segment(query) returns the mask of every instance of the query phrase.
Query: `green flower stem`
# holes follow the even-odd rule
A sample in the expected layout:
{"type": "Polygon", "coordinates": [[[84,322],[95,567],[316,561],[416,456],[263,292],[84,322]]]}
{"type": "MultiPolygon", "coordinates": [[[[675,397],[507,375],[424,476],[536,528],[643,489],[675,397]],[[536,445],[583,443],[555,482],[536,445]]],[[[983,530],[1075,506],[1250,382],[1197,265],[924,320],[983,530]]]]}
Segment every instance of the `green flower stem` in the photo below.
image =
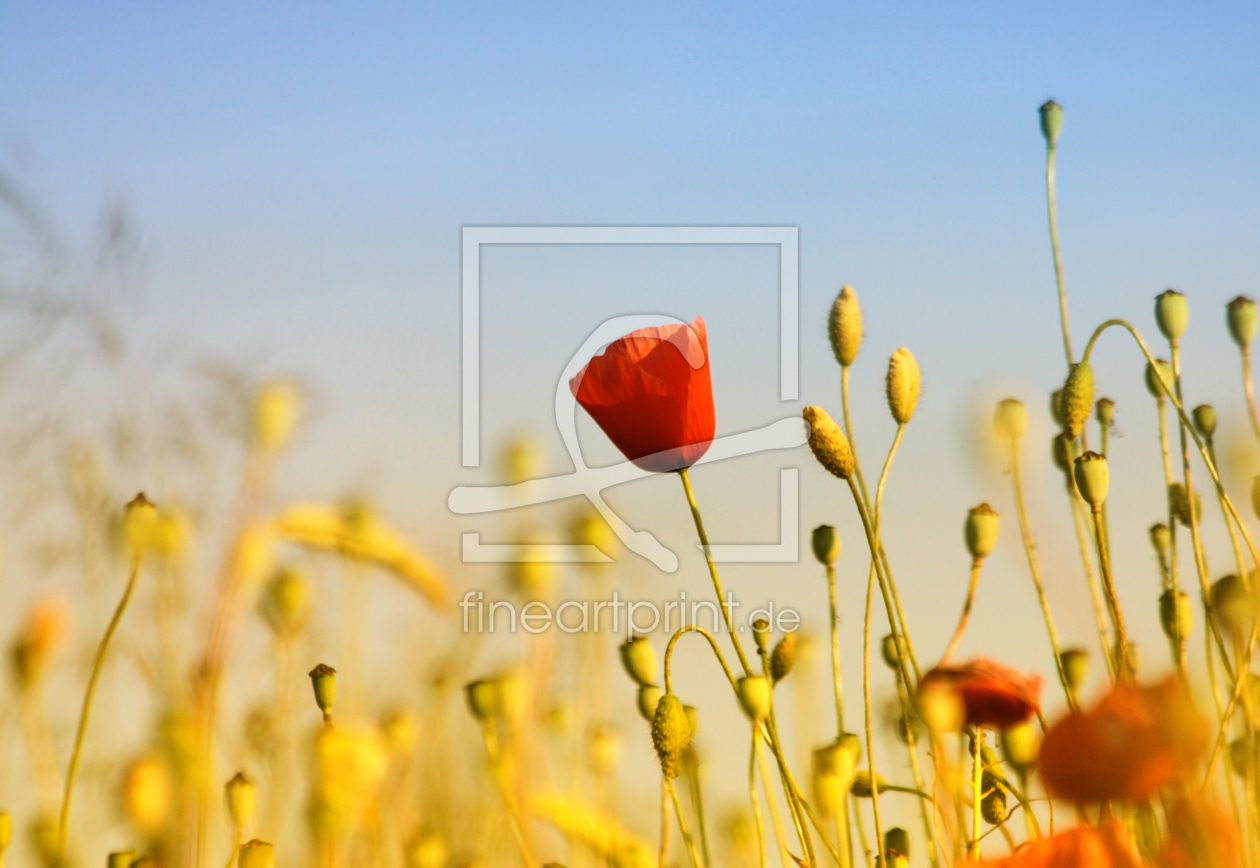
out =
{"type": "Polygon", "coordinates": [[[828,563],[826,570],[829,600],[829,617],[834,695],[836,710],[838,736],[845,732],[844,722],[840,660],[840,649],[838,627],[838,613],[836,597],[836,574],[834,565],[828,563]]]}
{"type": "MultiPolygon", "coordinates": [[[[925,785],[917,749],[917,739],[912,726],[907,726],[906,732],[908,752],[916,791],[926,797],[920,800],[920,814],[924,829],[925,840],[929,847],[929,861],[932,866],[938,866],[937,849],[940,845],[939,839],[933,818],[935,814],[935,799],[925,793],[925,785]],[[927,807],[928,801],[934,805],[930,811],[927,807]]],[[[912,707],[909,696],[898,672],[895,676],[899,698],[904,715],[909,715],[912,707]]]]}
{"type": "Polygon", "coordinates": [[[687,825],[678,795],[671,779],[665,778],[665,783],[675,811],[681,833],[688,853],[694,868],[703,868],[687,825]]]}
{"type": "Polygon", "coordinates": [[[1048,144],[1047,151],[1046,178],[1049,225],[1058,294],[1065,355],[1069,368],[1073,363],[1073,354],[1071,344],[1066,292],[1062,269],[1058,238],[1055,190],[1055,158],[1056,150],[1054,144],[1048,144]]]}
{"type": "Polygon", "coordinates": [[[758,846],[759,868],[766,868],[766,857],[763,823],[757,787],[757,769],[759,730],[754,722],[751,729],[751,740],[748,771],[750,800],[752,808],[758,846]]]}
{"type": "MultiPolygon", "coordinates": [[[[1250,584],[1248,579],[1242,552],[1234,525],[1230,520],[1228,510],[1218,493],[1217,499],[1222,511],[1223,517],[1229,536],[1239,576],[1249,590],[1250,584]]],[[[1206,437],[1205,442],[1213,463],[1217,462],[1213,438],[1206,437]]]]}
{"type": "Polygon", "coordinates": [[[1242,347],[1241,351],[1242,373],[1244,388],[1251,423],[1256,436],[1260,440],[1260,415],[1258,417],[1252,382],[1250,355],[1249,347],[1242,347]]]}
{"type": "MultiPolygon", "coordinates": [[[[1013,491],[1022,540],[1039,603],[1043,614],[1056,663],[1056,669],[1069,706],[1074,711],[1077,707],[1076,700],[1070,685],[1063,665],[1061,649],[1057,632],[1045,593],[1035,552],[1036,548],[1031,532],[1023,491],[1019,454],[1019,443],[1017,439],[1011,439],[1011,470],[1013,491]]],[[[1106,647],[1106,637],[1104,632],[1100,637],[1104,643],[1104,652],[1106,647]]]]}
{"type": "Polygon", "coordinates": [[[873,563],[868,578],[865,605],[863,641],[863,694],[864,702],[866,746],[869,772],[872,785],[872,793],[871,800],[874,820],[876,841],[882,846],[883,834],[879,800],[879,792],[873,754],[873,727],[870,679],[871,631],[873,593],[876,580],[876,570],[873,563]]]}
{"type": "Polygon", "coordinates": [[[968,858],[974,860],[978,858],[981,833],[982,772],[983,763],[982,758],[983,734],[983,728],[977,726],[973,739],[972,810],[972,833],[968,851],[968,858]]]}
{"type": "Polygon", "coordinates": [[[1106,538],[1101,525],[1101,509],[1095,506],[1092,512],[1096,538],[1097,554],[1102,581],[1115,632],[1115,657],[1119,680],[1132,680],[1134,674],[1129,655],[1127,634],[1122,611],[1113,581],[1109,554],[1106,538]]]}
{"type": "MultiPolygon", "coordinates": [[[[765,755],[757,745],[757,761],[759,766],[774,831],[779,850],[780,861],[784,868],[791,866],[793,862],[787,846],[787,835],[779,807],[772,794],[771,783],[773,777],[765,755]]],[[[764,731],[758,728],[759,738],[765,739],[764,731]]]]}
{"type": "MultiPolygon", "coordinates": [[[[1190,521],[1190,533],[1196,569],[1199,575],[1201,587],[1209,584],[1208,567],[1199,530],[1199,516],[1195,507],[1195,492],[1192,482],[1186,423],[1179,420],[1179,428],[1184,486],[1186,494],[1190,521]]],[[[1177,341],[1170,341],[1171,358],[1176,394],[1179,402],[1184,402],[1182,390],[1179,347],[1177,341]]],[[[1176,635],[1173,641],[1177,648],[1177,663],[1179,672],[1184,683],[1188,680],[1185,670],[1184,636],[1176,635]]],[[[1205,618],[1210,617],[1210,612],[1205,608],[1205,618]]],[[[1180,623],[1178,619],[1174,618],[1174,628],[1180,623]]],[[[1174,586],[1174,591],[1180,591],[1179,587],[1174,586]]]]}
{"type": "Polygon", "coordinates": [[[501,770],[501,760],[493,722],[487,722],[482,728],[483,739],[491,765],[492,778],[506,806],[511,829],[523,862],[526,868],[534,868],[535,864],[525,833],[524,819],[510,784],[501,770]]]}
{"type": "Polygon", "coordinates": [[[65,857],[72,793],[96,689],[108,648],[126,610],[136,586],[141,562],[141,555],[138,551],[133,555],[129,578],[123,593],[97,649],[81,709],[74,743],[67,771],[58,827],[57,850],[59,861],[64,862],[65,857]]]}
{"type": "Polygon", "coordinates": [[[1109,650],[1112,646],[1103,599],[1092,561],[1087,540],[1093,538],[1082,516],[1087,513],[1087,506],[1073,493],[1069,491],[1075,531],[1082,560],[1085,566],[1097,631],[1099,636],[1103,659],[1110,679],[1114,684],[1115,676],[1115,666],[1109,650]]]}
{"type": "MultiPolygon", "coordinates": [[[[781,762],[781,775],[784,788],[788,795],[788,804],[809,865],[816,866],[817,858],[801,807],[803,801],[796,792],[794,782],[789,779],[786,762],[781,762]]],[[[777,756],[782,758],[775,709],[773,688],[770,692],[770,703],[769,714],[766,723],[770,736],[770,742],[777,756]]],[[[768,659],[762,652],[763,673],[770,679],[768,659]]],[[[819,829],[820,833],[826,842],[826,833],[819,829]]]]}
{"type": "Polygon", "coordinates": [[[852,808],[852,823],[857,829],[860,846],[863,852],[867,868],[874,868],[872,852],[860,814],[859,805],[859,800],[855,798],[850,798],[849,801],[852,808]]]}
{"type": "Polygon", "coordinates": [[[700,842],[700,851],[704,858],[704,865],[709,866],[711,862],[705,817],[702,783],[700,777],[698,764],[691,764],[688,770],[688,785],[692,801],[692,806],[696,816],[700,842]]]}
{"type": "Polygon", "coordinates": [[[1168,439],[1164,397],[1162,393],[1157,399],[1160,441],[1164,467],[1166,497],[1168,509],[1169,547],[1169,572],[1167,588],[1172,589],[1179,588],[1179,563],[1176,540],[1176,521],[1169,493],[1174,480],[1170,449],[1168,439]]]}
{"type": "Polygon", "coordinates": [[[668,860],[670,819],[669,804],[668,778],[661,774],[661,802],[659,848],[658,864],[659,868],[667,868],[668,860]]]}
{"type": "Polygon", "coordinates": [[[849,366],[843,366],[841,377],[842,404],[845,433],[849,441],[850,447],[854,460],[854,473],[857,478],[863,500],[869,504],[869,495],[860,465],[857,448],[851,423],[849,395],[849,366]]]}
{"type": "Polygon", "coordinates": [[[962,640],[973,605],[983,560],[982,558],[975,558],[972,563],[970,573],[969,589],[958,625],[948,646],[941,659],[942,665],[948,662],[962,640]]]}

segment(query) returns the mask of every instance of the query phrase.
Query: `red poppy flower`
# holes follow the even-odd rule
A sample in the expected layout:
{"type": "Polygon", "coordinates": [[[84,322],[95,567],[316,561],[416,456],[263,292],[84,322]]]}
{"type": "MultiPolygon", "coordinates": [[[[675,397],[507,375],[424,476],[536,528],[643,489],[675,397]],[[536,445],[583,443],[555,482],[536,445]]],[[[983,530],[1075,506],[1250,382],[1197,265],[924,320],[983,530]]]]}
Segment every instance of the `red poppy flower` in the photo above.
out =
{"type": "Polygon", "coordinates": [[[1023,845],[1010,855],[1000,860],[980,861],[980,868],[1142,868],[1143,864],[1134,851],[1121,824],[1116,821],[1110,821],[1095,827],[1082,826],[1023,845]]]}
{"type": "Polygon", "coordinates": [[[964,665],[936,667],[924,675],[919,684],[920,697],[930,696],[937,690],[960,699],[963,720],[958,723],[1005,728],[1028,719],[1038,709],[1041,680],[1039,676],[1026,676],[1015,670],[986,659],[978,659],[964,665]]]}
{"type": "Polygon", "coordinates": [[[639,467],[654,472],[676,471],[691,466],[707,452],[715,433],[715,420],[705,322],[698,316],[688,325],[674,324],[637,330],[611,343],[603,353],[593,358],[569,383],[575,397],[622,453],[639,467]]]}
{"type": "Polygon", "coordinates": [[[1040,767],[1048,788],[1054,795],[1081,803],[1116,799],[1141,800],[1193,772],[1205,746],[1206,731],[1183,687],[1173,677],[1153,687],[1117,686],[1090,711],[1071,714],[1054,725],[1046,735],[1042,746],[1040,767]]]}

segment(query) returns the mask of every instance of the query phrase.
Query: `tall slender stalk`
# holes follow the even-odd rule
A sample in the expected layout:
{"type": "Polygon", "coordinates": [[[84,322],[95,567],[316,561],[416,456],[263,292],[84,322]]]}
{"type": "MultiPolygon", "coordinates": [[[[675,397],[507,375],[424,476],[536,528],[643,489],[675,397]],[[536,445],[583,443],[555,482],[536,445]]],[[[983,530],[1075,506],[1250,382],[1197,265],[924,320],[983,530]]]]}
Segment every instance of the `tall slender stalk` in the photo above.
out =
{"type": "Polygon", "coordinates": [[[665,783],[675,810],[682,838],[694,868],[703,868],[697,853],[693,839],[686,823],[679,797],[672,781],[666,776],[665,783]]]}
{"type": "Polygon", "coordinates": [[[1260,440],[1260,416],[1257,411],[1252,380],[1249,345],[1241,348],[1242,374],[1245,394],[1251,423],[1256,436],[1260,440]]]}
{"type": "Polygon", "coordinates": [[[836,710],[837,728],[837,736],[845,732],[844,721],[840,664],[840,651],[838,627],[839,618],[836,597],[836,572],[833,564],[826,564],[826,570],[829,600],[829,622],[830,630],[834,696],[836,710]]]}
{"type": "Polygon", "coordinates": [[[1071,343],[1067,299],[1061,261],[1057,225],[1057,215],[1055,189],[1055,164],[1056,148],[1053,143],[1048,143],[1047,150],[1046,179],[1049,226],[1061,318],[1062,335],[1066,360],[1069,369],[1074,362],[1071,343]]]}
{"type": "Polygon", "coordinates": [[[972,563],[970,573],[969,588],[962,613],[959,622],[948,646],[941,659],[942,664],[947,663],[959,645],[963,637],[973,605],[983,560],[982,558],[975,558],[972,563]]]}
{"type": "Polygon", "coordinates": [[[1134,674],[1130,657],[1126,630],[1123,615],[1113,581],[1109,553],[1105,535],[1101,526],[1101,508],[1095,505],[1092,512],[1096,536],[1097,553],[1100,572],[1115,632],[1115,656],[1118,675],[1121,680],[1131,680],[1134,674]]]}
{"type": "Polygon", "coordinates": [[[752,807],[759,854],[759,868],[766,868],[766,858],[763,823],[757,788],[757,766],[759,731],[754,722],[752,729],[748,771],[750,800],[752,807]]]}

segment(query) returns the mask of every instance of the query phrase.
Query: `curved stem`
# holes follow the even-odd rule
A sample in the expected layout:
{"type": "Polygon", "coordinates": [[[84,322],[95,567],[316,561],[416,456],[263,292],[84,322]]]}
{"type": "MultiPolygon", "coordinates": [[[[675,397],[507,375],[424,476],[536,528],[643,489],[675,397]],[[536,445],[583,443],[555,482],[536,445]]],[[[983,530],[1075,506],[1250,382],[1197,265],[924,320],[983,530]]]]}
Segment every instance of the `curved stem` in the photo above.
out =
{"type": "Polygon", "coordinates": [[[1092,512],[1093,517],[1100,572],[1115,632],[1115,657],[1118,676],[1120,680],[1132,680],[1134,674],[1130,659],[1127,636],[1122,610],[1116,593],[1111,571],[1110,559],[1105,536],[1102,531],[1101,522],[1101,509],[1095,506],[1092,512]]]}
{"type": "Polygon", "coordinates": [[[947,664],[961,641],[967,625],[973,604],[983,561],[983,558],[974,558],[972,564],[970,574],[969,590],[957,628],[941,660],[941,665],[947,664]]]}
{"type": "Polygon", "coordinates": [[[69,816],[74,782],[88,725],[97,684],[108,648],[133,594],[137,581],[141,560],[141,556],[138,550],[133,557],[129,578],[123,593],[97,649],[81,709],[73,748],[67,771],[58,829],[57,851],[62,862],[65,857],[69,816]]]}
{"type": "Polygon", "coordinates": [[[1066,291],[1062,270],[1058,239],[1055,188],[1055,158],[1056,150],[1054,145],[1048,145],[1046,176],[1049,225],[1058,294],[1065,355],[1069,368],[1073,363],[1073,355],[1071,345],[1066,291]]]}
{"type": "Polygon", "coordinates": [[[665,655],[664,670],[665,691],[672,692],[672,658],[675,645],[684,634],[691,633],[697,633],[704,637],[712,649],[725,674],[732,689],[738,697],[738,688],[737,681],[724,656],[714,636],[706,629],[697,625],[687,625],[677,629],[668,643],[665,655]]]}
{"type": "Polygon", "coordinates": [[[836,597],[836,575],[834,565],[828,563],[826,570],[829,599],[829,616],[834,694],[837,722],[837,732],[839,736],[845,732],[843,711],[840,650],[838,628],[838,613],[836,597]]]}

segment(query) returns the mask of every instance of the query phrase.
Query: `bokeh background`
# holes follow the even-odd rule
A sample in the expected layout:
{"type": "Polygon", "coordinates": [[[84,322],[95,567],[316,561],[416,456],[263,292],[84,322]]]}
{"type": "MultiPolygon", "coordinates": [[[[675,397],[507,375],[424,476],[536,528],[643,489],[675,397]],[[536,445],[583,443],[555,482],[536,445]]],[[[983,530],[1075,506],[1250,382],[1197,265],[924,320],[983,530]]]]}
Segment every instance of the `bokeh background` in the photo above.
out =
{"type": "MultiPolygon", "coordinates": [[[[239,457],[227,395],[277,373],[299,377],[307,395],[305,425],[279,472],[277,502],[366,497],[439,565],[453,586],[503,594],[500,569],[460,564],[460,532],[504,542],[515,519],[559,536],[565,506],[507,519],[452,516],[444,504],[452,486],[496,482],[496,448],[513,437],[532,436],[548,473],[569,471],[551,416],[558,373],[591,329],[615,314],[656,313],[708,320],[720,434],[750,429],[818,403],[838,411],[839,375],[825,338],[825,314],[841,283],[855,286],[869,335],[853,374],[857,442],[872,475],[894,430],[881,396],[885,362],[894,348],[910,346],[923,369],[924,393],[888,486],[885,535],[922,655],[944,648],[965,592],[967,560],[960,536],[965,509],[987,499],[1005,517],[1003,540],[985,575],[963,654],[983,653],[1054,676],[1017,535],[1007,480],[986,453],[984,434],[996,398],[1023,397],[1034,419],[1027,446],[1033,518],[1051,601],[1066,641],[1093,646],[1092,617],[1059,478],[1049,463],[1048,395],[1063,375],[1036,106],[1052,96],[1067,108],[1058,164],[1061,238],[1076,348],[1103,318],[1126,315],[1153,340],[1152,298],[1169,285],[1188,293],[1193,316],[1183,362],[1189,402],[1218,406],[1231,491],[1244,504],[1256,464],[1223,312],[1227,299],[1259,289],[1260,10],[1251,4],[1012,4],[580,5],[23,3],[0,9],[0,189],[5,205],[0,276],[6,301],[0,419],[7,449],[0,628],[14,631],[31,599],[53,588],[85,604],[83,577],[61,545],[70,531],[57,491],[65,447],[105,443],[108,486],[121,502],[136,490],[197,504],[212,565],[217,511],[233,497],[239,457]],[[800,227],[801,403],[778,402],[777,256],[772,248],[494,248],[483,254],[483,468],[459,466],[460,228],[466,225],[640,225],[788,225],[800,227]]],[[[1148,675],[1170,668],[1156,615],[1158,576],[1145,528],[1163,516],[1154,405],[1142,386],[1143,362],[1129,340],[1110,335],[1095,354],[1099,392],[1118,401],[1111,520],[1117,578],[1148,675]]],[[[840,566],[846,685],[855,711],[860,683],[860,614],[867,560],[848,496],[800,450],[697,469],[694,482],[715,541],[776,541],[778,467],[801,466],[801,553],[814,523],[836,523],[846,544],[840,566]]],[[[363,697],[409,698],[454,633],[405,590],[381,583],[369,591],[365,659],[400,664],[363,667],[363,697]]],[[[646,600],[705,594],[708,584],[676,479],[638,481],[608,495],[631,525],[650,529],[684,557],[674,576],[621,554],[617,583],[646,600]]],[[[805,555],[799,564],[731,566],[724,577],[744,602],[796,606],[816,639],[826,638],[822,570],[805,555]]],[[[679,685],[704,708],[706,752],[742,758],[746,734],[712,664],[693,647],[678,661],[679,685]]],[[[627,747],[625,794],[655,793],[650,748],[627,681],[609,673],[627,747]]],[[[337,654],[343,598],[334,579],[321,585],[312,655],[337,654]]],[[[824,692],[815,713],[788,714],[798,752],[834,727],[824,692]]],[[[483,644],[469,669],[488,672],[517,654],[511,639],[483,644]]],[[[713,791],[739,793],[742,760],[709,764],[713,791]]],[[[64,739],[82,680],[71,670],[53,729],[64,739]]],[[[584,451],[592,464],[619,457],[584,417],[584,451]]],[[[1218,522],[1206,530],[1213,573],[1225,571],[1229,552],[1218,522]]],[[[19,767],[0,775],[0,798],[19,803],[26,783],[19,767]]],[[[85,649],[104,615],[82,612],[85,649]]],[[[100,600],[113,600],[118,577],[104,575],[100,600]]]]}

